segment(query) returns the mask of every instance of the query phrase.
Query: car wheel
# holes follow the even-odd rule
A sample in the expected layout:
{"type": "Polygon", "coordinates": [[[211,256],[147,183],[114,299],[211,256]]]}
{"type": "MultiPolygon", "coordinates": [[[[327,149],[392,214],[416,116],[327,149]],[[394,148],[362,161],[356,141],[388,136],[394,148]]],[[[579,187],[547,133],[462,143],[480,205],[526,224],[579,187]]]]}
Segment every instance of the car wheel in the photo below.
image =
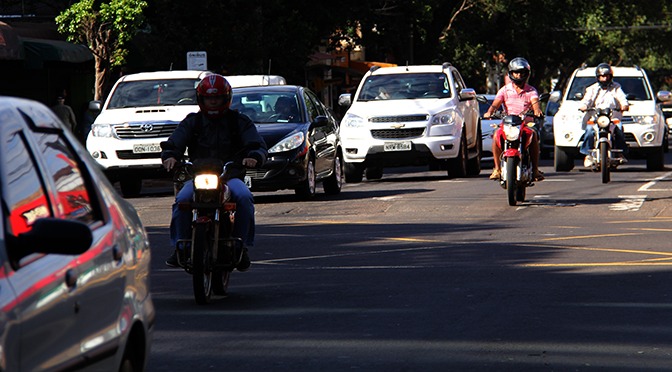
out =
{"type": "Polygon", "coordinates": [[[477,176],[480,174],[481,170],[482,146],[482,137],[481,124],[479,119],[478,126],[477,134],[476,139],[477,139],[476,148],[476,155],[467,161],[467,167],[466,172],[468,176],[477,176]]]}
{"type": "Polygon", "coordinates": [[[574,161],[573,156],[566,151],[566,150],[561,147],[555,146],[554,151],[554,165],[555,171],[571,171],[574,166],[574,161]]]}
{"type": "Polygon", "coordinates": [[[316,190],[315,168],[314,163],[312,156],[309,159],[306,170],[306,180],[302,181],[300,185],[295,188],[295,194],[302,200],[307,200],[315,196],[316,190]]]}
{"type": "Polygon", "coordinates": [[[647,171],[660,171],[664,169],[664,151],[662,147],[660,147],[653,149],[647,154],[646,165],[647,171]]]}
{"type": "Polygon", "coordinates": [[[139,196],[142,188],[142,179],[136,178],[128,178],[120,180],[120,186],[122,195],[126,198],[130,198],[139,196]]]}
{"type": "Polygon", "coordinates": [[[334,162],[332,174],[323,181],[323,188],[326,194],[331,195],[335,195],[340,193],[342,188],[343,180],[343,167],[341,158],[340,154],[337,154],[334,160],[334,162]]]}
{"type": "Polygon", "coordinates": [[[367,180],[374,180],[381,179],[383,176],[383,168],[381,167],[367,167],[365,171],[365,173],[367,180]]]}
{"type": "Polygon", "coordinates": [[[344,175],[346,183],[358,183],[362,181],[364,168],[362,163],[350,163],[344,162],[344,175]]]}
{"type": "Polygon", "coordinates": [[[465,176],[467,171],[466,137],[465,137],[464,128],[463,130],[460,143],[460,147],[456,158],[448,160],[448,176],[451,178],[460,178],[465,176]]]}

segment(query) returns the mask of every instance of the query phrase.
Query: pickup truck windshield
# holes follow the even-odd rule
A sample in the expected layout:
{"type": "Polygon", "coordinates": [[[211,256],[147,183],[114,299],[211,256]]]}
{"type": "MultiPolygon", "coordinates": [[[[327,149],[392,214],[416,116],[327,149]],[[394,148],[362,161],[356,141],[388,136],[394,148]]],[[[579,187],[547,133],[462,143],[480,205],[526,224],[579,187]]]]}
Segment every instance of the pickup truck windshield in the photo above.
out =
{"type": "Polygon", "coordinates": [[[160,106],[171,105],[197,105],[195,89],[200,80],[190,79],[164,79],[162,80],[152,80],[130,81],[119,83],[112,94],[108,109],[135,107],[160,106]]]}
{"type": "Polygon", "coordinates": [[[449,82],[445,74],[439,73],[415,73],[413,74],[397,74],[373,75],[368,77],[363,85],[357,100],[361,101],[376,100],[422,99],[451,98],[451,91],[449,82]]]}
{"type": "MultiPolygon", "coordinates": [[[[650,93],[650,91],[644,78],[640,77],[614,77],[614,81],[618,82],[621,86],[628,99],[637,101],[653,99],[650,93]]],[[[580,101],[583,97],[586,88],[596,82],[595,77],[576,77],[573,81],[567,96],[567,100],[580,101]]]]}

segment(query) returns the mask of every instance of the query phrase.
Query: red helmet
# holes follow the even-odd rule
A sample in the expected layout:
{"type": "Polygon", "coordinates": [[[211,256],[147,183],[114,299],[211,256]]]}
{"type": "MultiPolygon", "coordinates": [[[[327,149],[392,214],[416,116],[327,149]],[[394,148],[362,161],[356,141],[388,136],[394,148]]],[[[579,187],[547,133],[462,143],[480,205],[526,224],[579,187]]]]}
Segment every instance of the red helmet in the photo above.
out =
{"type": "Polygon", "coordinates": [[[202,112],[209,118],[217,118],[222,117],[229,108],[232,100],[232,88],[226,79],[221,75],[215,74],[211,74],[202,79],[196,88],[198,104],[202,112]],[[221,97],[225,98],[222,104],[216,107],[205,107],[204,101],[203,97],[221,97]]]}

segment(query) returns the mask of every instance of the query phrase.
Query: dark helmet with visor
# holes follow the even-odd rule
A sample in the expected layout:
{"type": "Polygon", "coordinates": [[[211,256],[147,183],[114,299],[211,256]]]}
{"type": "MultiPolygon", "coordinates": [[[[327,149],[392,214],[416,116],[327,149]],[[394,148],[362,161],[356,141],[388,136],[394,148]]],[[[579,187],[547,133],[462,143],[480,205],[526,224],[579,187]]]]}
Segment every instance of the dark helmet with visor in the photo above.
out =
{"type": "Polygon", "coordinates": [[[527,81],[530,75],[531,70],[530,65],[526,59],[520,57],[516,57],[509,62],[508,69],[508,76],[516,85],[520,86],[524,85],[527,81]],[[513,76],[514,71],[520,73],[520,76],[516,77],[513,76]]]}
{"type": "Polygon", "coordinates": [[[600,86],[604,88],[608,86],[612,83],[613,77],[613,71],[610,65],[606,63],[601,63],[596,67],[595,74],[597,79],[600,86]],[[606,81],[602,81],[598,78],[601,76],[605,76],[607,77],[606,81]]]}

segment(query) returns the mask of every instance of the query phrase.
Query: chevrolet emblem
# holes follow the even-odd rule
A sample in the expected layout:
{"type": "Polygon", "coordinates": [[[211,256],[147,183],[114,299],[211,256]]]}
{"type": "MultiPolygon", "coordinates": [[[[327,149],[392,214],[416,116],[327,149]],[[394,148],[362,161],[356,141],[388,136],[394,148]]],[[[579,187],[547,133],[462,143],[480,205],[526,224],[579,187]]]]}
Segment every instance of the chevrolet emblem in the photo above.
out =
{"type": "Polygon", "coordinates": [[[405,124],[400,123],[398,124],[391,125],[392,128],[395,129],[400,129],[406,126],[405,125],[405,124]]]}

